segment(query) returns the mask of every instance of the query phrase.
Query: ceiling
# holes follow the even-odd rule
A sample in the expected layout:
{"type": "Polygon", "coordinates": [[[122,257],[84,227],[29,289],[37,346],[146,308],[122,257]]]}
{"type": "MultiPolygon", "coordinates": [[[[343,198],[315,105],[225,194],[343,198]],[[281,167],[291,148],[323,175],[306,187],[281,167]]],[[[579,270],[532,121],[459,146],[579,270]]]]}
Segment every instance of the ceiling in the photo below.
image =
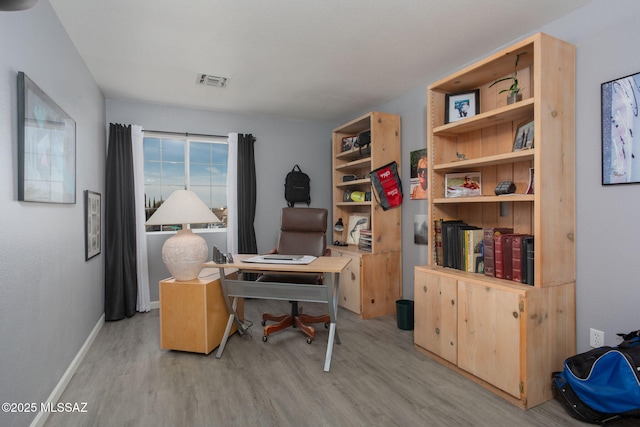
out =
{"type": "Polygon", "coordinates": [[[237,113],[330,121],[338,121],[373,108],[433,80],[586,4],[591,0],[395,0],[119,0],[49,0],[107,100],[119,99],[237,113]],[[199,72],[228,78],[228,84],[223,88],[195,84],[199,72]]]}

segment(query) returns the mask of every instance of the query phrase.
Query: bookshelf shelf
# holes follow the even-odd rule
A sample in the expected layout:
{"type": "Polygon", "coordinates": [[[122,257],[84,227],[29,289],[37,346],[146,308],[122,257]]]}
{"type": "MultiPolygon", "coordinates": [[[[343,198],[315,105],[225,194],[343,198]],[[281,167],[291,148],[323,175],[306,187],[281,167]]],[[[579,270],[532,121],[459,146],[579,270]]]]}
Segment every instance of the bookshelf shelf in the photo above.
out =
{"type": "Polygon", "coordinates": [[[332,134],[333,200],[333,223],[342,218],[345,228],[344,232],[333,231],[331,241],[346,242],[351,217],[368,217],[369,221],[370,237],[361,249],[357,243],[346,246],[331,245],[332,256],[350,257],[352,261],[340,277],[338,304],[366,319],[395,313],[395,301],[402,296],[402,240],[401,236],[402,222],[402,212],[400,207],[384,211],[376,202],[372,194],[372,201],[356,202],[344,202],[345,191],[373,191],[369,172],[394,160],[400,165],[401,154],[400,145],[400,116],[378,112],[370,112],[335,129],[332,134]],[[365,131],[370,131],[371,144],[366,150],[356,147],[343,151],[343,138],[352,138],[365,131]],[[346,175],[355,175],[356,180],[344,181],[346,175]]]}
{"type": "Polygon", "coordinates": [[[550,384],[551,372],[561,370],[563,361],[575,352],[575,46],[540,33],[514,44],[433,83],[427,89],[427,133],[429,160],[429,194],[427,212],[431,227],[427,265],[414,267],[415,318],[414,341],[416,348],[523,409],[530,408],[553,398],[550,384]],[[477,244],[477,232],[499,228],[533,237],[533,245],[527,245],[533,279],[530,285],[470,271],[484,264],[471,253],[450,265],[450,258],[477,244]],[[471,91],[479,89],[481,110],[478,115],[445,124],[446,94],[471,91]],[[476,173],[480,175],[481,195],[472,197],[445,198],[446,174],[476,173]],[[519,58],[517,73],[523,100],[507,105],[506,95],[498,92],[509,87],[509,82],[490,87],[498,79],[513,75],[517,54],[519,58]],[[534,124],[533,149],[513,151],[514,140],[521,125],[532,120],[534,124]],[[496,196],[493,189],[502,181],[512,181],[516,187],[514,195],[496,196]],[[477,231],[465,233],[447,225],[447,239],[441,220],[459,220],[477,231]],[[526,194],[532,170],[534,194],[526,194]]]}

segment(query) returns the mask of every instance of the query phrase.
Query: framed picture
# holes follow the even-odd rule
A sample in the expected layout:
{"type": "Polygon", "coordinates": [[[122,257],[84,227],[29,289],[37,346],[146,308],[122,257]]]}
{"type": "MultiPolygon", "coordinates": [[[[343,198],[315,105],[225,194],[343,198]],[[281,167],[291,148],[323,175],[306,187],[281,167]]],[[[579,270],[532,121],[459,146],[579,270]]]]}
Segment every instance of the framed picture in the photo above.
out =
{"type": "Polygon", "coordinates": [[[350,215],[348,223],[346,243],[349,244],[358,244],[360,237],[360,229],[368,229],[369,225],[369,216],[365,215],[361,215],[353,214],[355,215],[350,215]]]}
{"type": "Polygon", "coordinates": [[[411,192],[410,197],[412,200],[427,199],[428,195],[428,173],[427,148],[410,152],[410,178],[411,192]]]}
{"type": "Polygon", "coordinates": [[[53,100],[29,79],[23,72],[18,72],[18,200],[32,202],[59,203],[76,204],[76,126],[75,121],[62,110],[53,100]]]}
{"type": "Polygon", "coordinates": [[[101,194],[87,190],[84,191],[85,212],[85,260],[88,260],[101,253],[101,194]]]}
{"type": "Polygon", "coordinates": [[[529,120],[522,123],[518,127],[514,140],[513,151],[518,151],[533,148],[534,138],[534,120],[529,120]]]}
{"type": "Polygon", "coordinates": [[[467,172],[465,173],[453,173],[445,175],[445,198],[481,196],[482,195],[481,186],[481,172],[467,172]]]}
{"type": "Polygon", "coordinates": [[[479,89],[471,91],[448,94],[445,95],[445,124],[458,121],[468,117],[472,117],[480,113],[479,89]]]}
{"type": "Polygon", "coordinates": [[[640,82],[640,73],[631,75],[601,84],[602,132],[602,185],[640,183],[640,156],[633,156],[640,148],[640,120],[638,116],[638,105],[637,101],[640,97],[640,91],[637,86],[640,82]]]}
{"type": "Polygon", "coordinates": [[[414,217],[414,244],[427,245],[428,243],[428,215],[422,214],[415,214],[414,217]]]}

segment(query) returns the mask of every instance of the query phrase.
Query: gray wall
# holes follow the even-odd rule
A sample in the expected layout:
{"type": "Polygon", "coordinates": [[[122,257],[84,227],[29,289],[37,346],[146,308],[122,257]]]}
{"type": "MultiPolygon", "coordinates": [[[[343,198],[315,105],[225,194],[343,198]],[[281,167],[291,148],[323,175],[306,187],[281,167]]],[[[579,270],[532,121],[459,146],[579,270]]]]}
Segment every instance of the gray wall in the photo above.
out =
{"type": "MultiPolygon", "coordinates": [[[[253,133],[258,139],[256,146],[259,180],[256,228],[260,252],[274,246],[278,225],[278,210],[284,205],[283,188],[284,173],[297,163],[312,176],[312,206],[330,207],[330,131],[340,123],[316,123],[275,118],[234,115],[118,101],[105,101],[47,1],[41,1],[32,11],[0,14],[0,213],[2,237],[0,248],[0,396],[1,402],[38,402],[45,401],[103,314],[103,254],[85,263],[84,259],[82,190],[89,189],[104,193],[105,131],[107,122],[139,124],[148,129],[223,134],[230,132],[253,133]],[[77,121],[77,205],[52,205],[17,202],[16,71],[24,71],[77,121]]],[[[640,23],[640,3],[633,0],[595,0],[589,5],[541,29],[577,45],[577,234],[577,315],[578,351],[587,351],[589,327],[605,331],[605,344],[616,345],[615,333],[639,328],[637,312],[639,266],[637,252],[638,222],[635,217],[640,208],[640,185],[600,186],[600,83],[640,71],[635,32],[640,23]]],[[[409,191],[408,152],[425,147],[426,84],[442,76],[425,76],[425,85],[374,109],[402,115],[403,172],[406,195],[409,191]]],[[[426,248],[413,244],[412,222],[414,214],[426,212],[426,202],[406,200],[403,206],[403,250],[404,298],[413,298],[413,265],[426,263],[426,248]]],[[[19,415],[0,413],[1,426],[27,425],[34,414],[19,415]]],[[[160,259],[150,251],[150,258],[160,259]]]]}
{"type": "MultiPolygon", "coordinates": [[[[274,117],[233,114],[125,101],[106,100],[106,115],[108,123],[137,124],[148,130],[197,133],[215,135],[226,135],[231,132],[253,134],[256,138],[255,148],[257,183],[257,204],[255,226],[258,250],[263,253],[275,246],[279,229],[280,209],[287,205],[284,196],[284,182],[286,174],[296,164],[311,177],[311,206],[327,208],[331,213],[331,131],[338,125],[332,123],[296,120],[274,117]]],[[[170,275],[160,260],[161,246],[170,235],[148,235],[150,295],[151,301],[158,301],[158,281],[170,275]]],[[[215,232],[202,234],[211,246],[214,242],[222,249],[226,248],[226,238],[223,233],[215,232]]]]}
{"type": "MultiPolygon", "coordinates": [[[[83,189],[104,193],[105,135],[105,101],[90,74],[47,1],[42,1],[32,10],[12,13],[0,12],[0,336],[0,402],[45,402],[103,314],[103,253],[85,263],[83,189]],[[63,109],[76,121],[77,161],[76,204],[70,205],[17,202],[17,91],[16,74],[22,70],[63,109]]],[[[0,413],[0,426],[29,425],[34,413],[16,414],[0,413]]]]}
{"type": "MultiPolygon", "coordinates": [[[[632,0],[595,0],[588,5],[538,30],[577,45],[576,121],[577,223],[576,237],[577,253],[577,348],[579,352],[589,350],[589,329],[594,328],[605,332],[605,345],[616,345],[620,342],[615,333],[640,329],[638,310],[640,266],[637,243],[640,233],[637,214],[640,210],[640,185],[601,186],[601,126],[600,87],[601,83],[640,72],[640,57],[637,53],[637,30],[640,26],[640,2],[632,0]]],[[[403,178],[405,194],[409,192],[409,152],[424,147],[426,139],[426,84],[374,109],[402,115],[403,178]]],[[[426,212],[426,202],[407,200],[403,205],[403,290],[405,298],[413,299],[413,266],[426,263],[426,248],[413,243],[413,215],[426,212]]],[[[444,76],[427,76],[427,82],[435,81],[444,76]]]]}

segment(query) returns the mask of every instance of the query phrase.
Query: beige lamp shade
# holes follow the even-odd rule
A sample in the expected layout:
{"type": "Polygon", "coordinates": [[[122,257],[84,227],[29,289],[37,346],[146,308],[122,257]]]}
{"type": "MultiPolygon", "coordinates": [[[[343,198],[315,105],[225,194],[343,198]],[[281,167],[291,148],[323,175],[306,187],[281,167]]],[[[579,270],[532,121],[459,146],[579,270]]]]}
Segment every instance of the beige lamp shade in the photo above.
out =
{"type": "Polygon", "coordinates": [[[192,190],[177,190],[171,194],[145,224],[147,225],[182,224],[182,229],[175,235],[166,240],[162,249],[163,262],[176,281],[196,280],[202,268],[202,264],[208,259],[208,248],[205,240],[200,236],[195,234],[187,228],[187,224],[221,222],[216,216],[197,196],[192,190]]]}

